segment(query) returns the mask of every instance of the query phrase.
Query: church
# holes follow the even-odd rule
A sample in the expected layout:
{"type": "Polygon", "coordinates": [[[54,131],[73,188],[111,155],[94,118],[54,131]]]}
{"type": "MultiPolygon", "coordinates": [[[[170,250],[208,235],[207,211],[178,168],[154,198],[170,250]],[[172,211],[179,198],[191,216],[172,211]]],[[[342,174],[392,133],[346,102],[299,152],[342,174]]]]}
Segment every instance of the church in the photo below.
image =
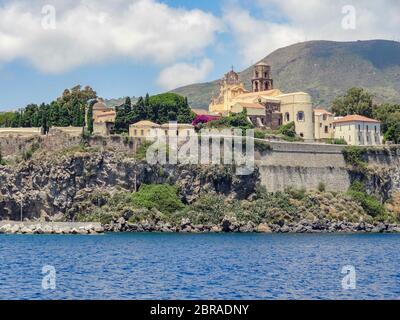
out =
{"type": "Polygon", "coordinates": [[[304,92],[284,93],[277,89],[274,89],[274,84],[271,75],[271,67],[262,61],[254,66],[252,81],[252,92],[246,90],[244,84],[239,81],[239,76],[236,72],[232,70],[226,74],[220,82],[220,92],[218,97],[213,98],[209,108],[210,114],[227,115],[230,113],[238,113],[246,109],[249,118],[256,127],[274,129],[280,126],[295,121],[296,133],[305,140],[314,141],[314,116],[312,103],[310,95],[304,92]]]}

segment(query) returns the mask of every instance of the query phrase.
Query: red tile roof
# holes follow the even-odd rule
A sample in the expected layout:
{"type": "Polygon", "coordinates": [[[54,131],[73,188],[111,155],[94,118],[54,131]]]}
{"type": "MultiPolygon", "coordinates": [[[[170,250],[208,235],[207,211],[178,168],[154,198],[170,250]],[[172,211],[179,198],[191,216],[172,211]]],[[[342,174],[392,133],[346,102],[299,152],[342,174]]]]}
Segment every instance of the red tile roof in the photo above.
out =
{"type": "Polygon", "coordinates": [[[326,114],[327,115],[333,115],[332,113],[324,109],[320,108],[315,108],[317,109],[314,109],[315,114],[320,115],[326,114]]]}
{"type": "Polygon", "coordinates": [[[342,118],[335,120],[334,123],[338,123],[357,122],[361,122],[376,123],[380,123],[380,121],[363,116],[359,115],[349,115],[342,118]]]}

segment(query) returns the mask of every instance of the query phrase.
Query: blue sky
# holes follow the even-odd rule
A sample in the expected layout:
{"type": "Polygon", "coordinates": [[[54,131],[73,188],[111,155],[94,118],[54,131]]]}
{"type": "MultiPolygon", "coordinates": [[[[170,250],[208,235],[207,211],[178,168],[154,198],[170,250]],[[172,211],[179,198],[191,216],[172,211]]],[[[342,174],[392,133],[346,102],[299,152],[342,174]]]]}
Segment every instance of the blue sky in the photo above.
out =
{"type": "Polygon", "coordinates": [[[183,85],[217,79],[233,65],[235,69],[240,70],[259,60],[276,49],[291,44],[308,40],[335,40],[342,41],[376,39],[399,40],[400,18],[400,2],[396,0],[382,0],[377,4],[371,0],[308,1],[294,0],[185,0],[74,0],[0,0],[0,110],[13,110],[31,103],[49,102],[61,94],[63,90],[79,84],[92,86],[103,98],[114,98],[159,93],[183,85]]]}

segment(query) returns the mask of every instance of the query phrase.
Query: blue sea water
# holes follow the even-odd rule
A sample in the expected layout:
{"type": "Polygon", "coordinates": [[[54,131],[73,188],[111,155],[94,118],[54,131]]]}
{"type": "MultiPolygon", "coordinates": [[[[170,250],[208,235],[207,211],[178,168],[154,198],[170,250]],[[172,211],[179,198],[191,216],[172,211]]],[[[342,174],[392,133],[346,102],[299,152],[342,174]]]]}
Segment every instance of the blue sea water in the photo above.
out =
{"type": "Polygon", "coordinates": [[[0,235],[0,299],[400,299],[400,235],[341,235],[319,234],[310,235],[280,234],[265,235],[259,234],[108,234],[99,236],[15,235],[0,235]],[[42,268],[46,265],[54,266],[56,273],[56,289],[47,291],[42,288],[42,268]],[[348,290],[342,289],[342,268],[347,265],[355,266],[356,273],[356,289],[348,290]]]}

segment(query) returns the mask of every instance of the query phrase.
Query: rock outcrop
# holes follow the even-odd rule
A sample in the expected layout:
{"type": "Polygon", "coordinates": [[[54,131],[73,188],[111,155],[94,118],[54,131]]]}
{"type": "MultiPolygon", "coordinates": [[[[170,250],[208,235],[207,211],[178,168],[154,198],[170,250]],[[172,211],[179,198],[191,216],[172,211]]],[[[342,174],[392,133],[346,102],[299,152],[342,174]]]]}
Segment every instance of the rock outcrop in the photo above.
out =
{"type": "Polygon", "coordinates": [[[177,185],[183,202],[190,203],[194,201],[200,193],[209,192],[215,192],[234,199],[245,199],[254,193],[258,180],[258,170],[247,176],[238,176],[234,174],[235,168],[231,167],[178,165],[150,165],[145,162],[140,162],[117,153],[109,152],[93,152],[89,153],[78,153],[57,158],[34,160],[21,164],[15,167],[5,166],[0,166],[0,220],[20,220],[22,206],[23,219],[30,220],[60,221],[69,220],[74,216],[74,203],[84,200],[95,190],[118,190],[135,191],[143,184],[166,183],[177,185]]]}

